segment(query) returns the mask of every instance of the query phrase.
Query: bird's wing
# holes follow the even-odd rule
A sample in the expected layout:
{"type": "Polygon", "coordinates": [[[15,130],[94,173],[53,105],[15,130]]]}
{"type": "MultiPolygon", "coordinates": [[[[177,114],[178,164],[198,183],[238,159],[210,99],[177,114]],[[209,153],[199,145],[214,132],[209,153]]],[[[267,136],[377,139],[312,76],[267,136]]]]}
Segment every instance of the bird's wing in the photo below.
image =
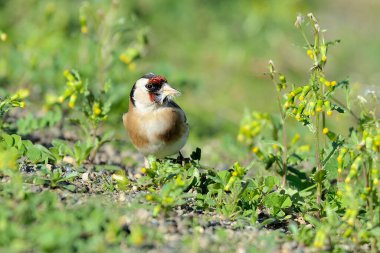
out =
{"type": "Polygon", "coordinates": [[[174,102],[175,101],[169,100],[168,105],[168,107],[170,107],[174,108],[179,109],[184,116],[185,123],[187,123],[187,119],[185,114],[179,105],[174,102]]]}

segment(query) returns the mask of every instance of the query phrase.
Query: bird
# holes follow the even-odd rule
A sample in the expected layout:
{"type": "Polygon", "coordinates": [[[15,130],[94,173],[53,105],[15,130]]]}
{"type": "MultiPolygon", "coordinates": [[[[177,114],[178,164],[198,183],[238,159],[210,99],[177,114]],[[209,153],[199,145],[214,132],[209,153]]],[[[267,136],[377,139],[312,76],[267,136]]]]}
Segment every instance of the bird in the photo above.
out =
{"type": "Polygon", "coordinates": [[[131,89],[129,97],[129,105],[128,112],[123,115],[123,124],[134,146],[144,157],[144,165],[149,168],[148,156],[153,155],[156,159],[161,159],[174,154],[179,153],[181,157],[180,149],[186,144],[189,134],[189,127],[185,113],[173,100],[173,98],[182,94],[170,85],[165,77],[153,73],[149,73],[144,75],[134,83],[131,89]]]}

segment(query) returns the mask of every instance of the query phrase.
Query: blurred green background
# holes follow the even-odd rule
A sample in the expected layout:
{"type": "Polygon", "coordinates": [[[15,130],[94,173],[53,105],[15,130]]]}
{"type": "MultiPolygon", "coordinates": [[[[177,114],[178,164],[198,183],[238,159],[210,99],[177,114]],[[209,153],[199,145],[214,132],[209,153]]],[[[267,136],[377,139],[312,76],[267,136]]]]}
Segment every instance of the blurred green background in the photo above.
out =
{"type": "Polygon", "coordinates": [[[121,124],[121,114],[127,111],[129,91],[136,79],[148,71],[165,75],[171,84],[181,90],[183,94],[177,101],[186,112],[191,126],[191,136],[185,149],[186,155],[197,146],[201,146],[209,164],[221,161],[225,164],[244,158],[244,148],[236,143],[236,135],[245,109],[276,113],[275,89],[264,74],[267,70],[268,59],[272,59],[278,69],[297,84],[305,83],[311,63],[304,51],[302,37],[293,25],[297,14],[313,12],[320,21],[322,28],[327,28],[326,36],[327,40],[342,39],[342,44],[332,47],[327,66],[329,78],[339,80],[349,77],[355,89],[359,94],[374,88],[379,89],[380,35],[378,26],[379,20],[380,1],[370,0],[301,1],[251,0],[232,1],[224,0],[207,0],[180,1],[176,0],[96,1],[0,0],[0,88],[15,90],[20,87],[29,88],[32,94],[25,112],[37,115],[43,111],[43,100],[47,94],[61,94],[65,87],[63,70],[76,68],[94,89],[98,89],[109,79],[113,85],[112,100],[113,104],[108,127],[117,128],[117,137],[121,142],[121,147],[132,148],[121,124]],[[139,58],[128,64],[120,59],[120,55],[130,53],[132,49],[139,52],[139,58]]]}

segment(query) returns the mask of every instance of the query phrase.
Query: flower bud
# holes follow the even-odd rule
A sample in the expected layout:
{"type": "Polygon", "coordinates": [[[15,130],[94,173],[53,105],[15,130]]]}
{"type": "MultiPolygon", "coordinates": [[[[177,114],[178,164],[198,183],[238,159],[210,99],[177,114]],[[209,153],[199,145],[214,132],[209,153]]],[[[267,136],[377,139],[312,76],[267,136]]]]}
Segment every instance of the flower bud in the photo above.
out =
{"type": "Polygon", "coordinates": [[[74,108],[77,98],[77,96],[78,95],[74,94],[70,96],[69,104],[67,105],[71,108],[74,108]]]}
{"type": "Polygon", "coordinates": [[[302,100],[300,101],[304,100],[304,99],[307,95],[311,89],[312,88],[308,85],[307,85],[305,86],[304,86],[301,94],[299,98],[299,100],[302,100]]]}
{"type": "Polygon", "coordinates": [[[304,87],[299,87],[297,88],[291,92],[290,93],[289,97],[294,97],[300,93],[302,92],[303,88],[304,87]]]}

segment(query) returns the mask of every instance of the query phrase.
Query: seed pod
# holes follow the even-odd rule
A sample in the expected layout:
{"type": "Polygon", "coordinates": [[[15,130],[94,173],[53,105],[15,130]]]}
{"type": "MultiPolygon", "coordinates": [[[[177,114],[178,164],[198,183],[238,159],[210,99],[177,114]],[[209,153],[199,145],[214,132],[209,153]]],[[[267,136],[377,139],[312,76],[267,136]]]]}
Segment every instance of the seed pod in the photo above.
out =
{"type": "Polygon", "coordinates": [[[351,171],[349,172],[353,171],[357,172],[358,169],[362,163],[362,158],[360,155],[357,157],[356,158],[351,166],[351,171]]]}
{"type": "Polygon", "coordinates": [[[348,238],[352,233],[353,229],[354,228],[350,227],[343,233],[343,237],[348,238]]]}
{"type": "Polygon", "coordinates": [[[341,172],[343,168],[343,163],[344,157],[348,150],[346,150],[348,149],[344,147],[342,148],[341,148],[340,152],[337,158],[338,164],[338,173],[340,169],[341,172]]]}
{"type": "Polygon", "coordinates": [[[237,179],[237,177],[235,176],[231,176],[227,184],[224,188],[224,191],[228,192],[237,179]]]}
{"type": "Polygon", "coordinates": [[[324,56],[328,55],[327,54],[327,46],[324,44],[320,46],[321,55],[324,56]]]}
{"type": "Polygon", "coordinates": [[[284,105],[285,108],[287,108],[291,107],[294,103],[294,96],[289,96],[287,100],[284,105]]]}
{"type": "Polygon", "coordinates": [[[306,111],[307,110],[308,115],[312,115],[311,116],[315,115],[315,104],[316,106],[315,102],[312,101],[308,103],[307,107],[306,111]]]}
{"type": "Polygon", "coordinates": [[[77,96],[78,95],[74,94],[70,96],[69,104],[67,105],[71,108],[74,108],[77,98],[77,96]]]}
{"type": "Polygon", "coordinates": [[[275,70],[274,64],[272,60],[270,60],[268,64],[268,68],[270,73],[272,74],[276,71],[275,70]]]}
{"type": "Polygon", "coordinates": [[[294,145],[299,141],[301,136],[300,135],[299,133],[296,133],[292,139],[291,142],[292,145],[294,145]]]}
{"type": "Polygon", "coordinates": [[[307,102],[303,101],[299,104],[297,112],[296,117],[297,120],[301,119],[301,116],[305,108],[306,103],[307,102]]]}
{"type": "Polygon", "coordinates": [[[365,129],[363,132],[362,140],[364,140],[369,136],[369,132],[368,129],[365,129]]]}
{"type": "Polygon", "coordinates": [[[368,137],[365,139],[366,149],[371,150],[371,149],[373,145],[373,138],[372,137],[368,137]]]}
{"type": "Polygon", "coordinates": [[[304,86],[301,94],[299,98],[299,100],[302,100],[300,101],[304,100],[307,95],[311,89],[312,88],[308,85],[304,86]]]}
{"type": "Polygon", "coordinates": [[[327,111],[331,111],[331,105],[330,101],[326,100],[324,103],[325,109],[327,111]]]}
{"type": "Polygon", "coordinates": [[[324,102],[325,109],[326,113],[328,116],[332,116],[333,112],[332,110],[330,100],[329,102],[328,100],[324,102]]]}
{"type": "Polygon", "coordinates": [[[299,87],[297,88],[291,92],[290,92],[289,96],[294,97],[298,95],[298,94],[302,92],[303,88],[304,87],[299,87]]]}
{"type": "Polygon", "coordinates": [[[346,147],[342,147],[340,151],[339,156],[340,156],[344,157],[345,155],[348,151],[348,149],[346,147]]]}
{"type": "Polygon", "coordinates": [[[317,102],[316,108],[316,112],[321,112],[323,109],[323,100],[319,99],[317,102]]]}

